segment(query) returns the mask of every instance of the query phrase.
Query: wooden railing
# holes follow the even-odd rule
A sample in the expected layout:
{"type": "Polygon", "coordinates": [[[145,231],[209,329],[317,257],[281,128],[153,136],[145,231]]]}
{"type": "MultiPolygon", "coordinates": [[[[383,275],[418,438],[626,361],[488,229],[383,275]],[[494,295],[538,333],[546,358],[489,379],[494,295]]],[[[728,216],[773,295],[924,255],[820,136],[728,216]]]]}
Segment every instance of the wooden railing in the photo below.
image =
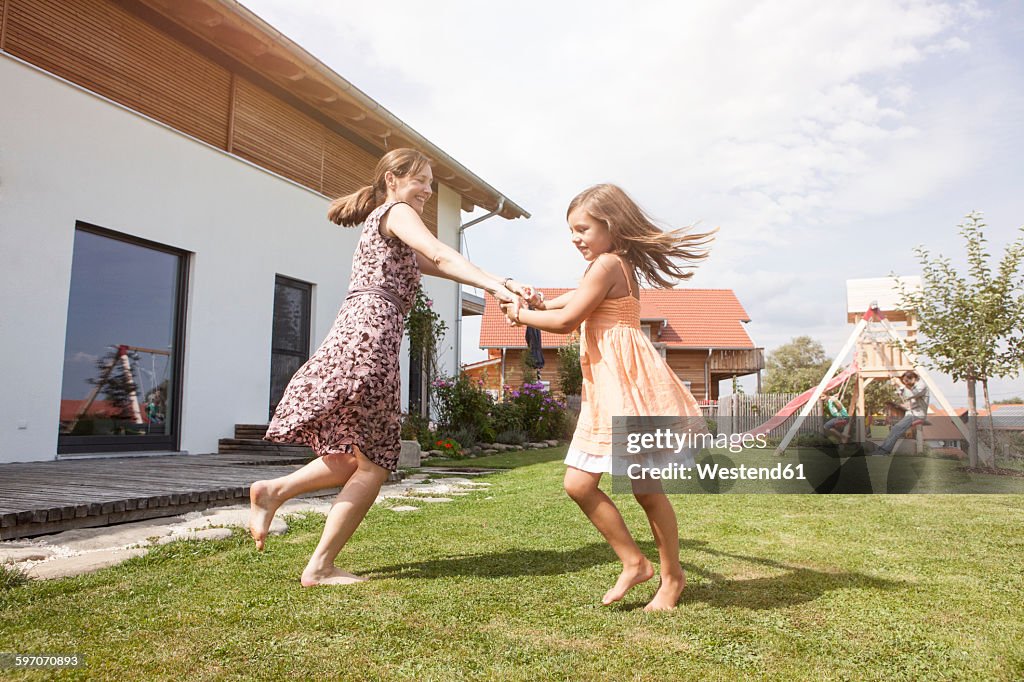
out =
{"type": "Polygon", "coordinates": [[[709,365],[710,371],[717,373],[726,372],[754,372],[765,368],[764,353],[760,347],[753,349],[715,350],[712,354],[709,365]]]}

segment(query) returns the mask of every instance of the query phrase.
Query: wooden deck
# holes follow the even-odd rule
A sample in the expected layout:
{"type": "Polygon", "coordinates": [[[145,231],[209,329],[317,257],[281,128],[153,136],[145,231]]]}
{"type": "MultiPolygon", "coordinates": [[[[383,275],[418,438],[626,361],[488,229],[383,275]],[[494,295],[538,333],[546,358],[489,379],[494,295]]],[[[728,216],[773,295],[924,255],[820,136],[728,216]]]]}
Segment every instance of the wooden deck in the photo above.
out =
{"type": "Polygon", "coordinates": [[[157,517],[173,516],[216,506],[246,503],[252,481],[289,474],[309,458],[257,453],[229,453],[225,454],[131,457],[0,464],[0,540],[42,535],[76,528],[102,526],[157,517]]]}

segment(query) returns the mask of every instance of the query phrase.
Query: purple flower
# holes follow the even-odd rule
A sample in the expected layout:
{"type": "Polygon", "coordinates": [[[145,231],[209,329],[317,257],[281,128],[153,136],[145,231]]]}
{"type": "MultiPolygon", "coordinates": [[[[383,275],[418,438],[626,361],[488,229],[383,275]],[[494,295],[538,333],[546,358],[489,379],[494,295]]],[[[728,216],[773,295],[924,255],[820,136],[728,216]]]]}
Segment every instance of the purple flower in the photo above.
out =
{"type": "Polygon", "coordinates": [[[432,308],[433,303],[432,299],[427,298],[426,300],[426,304],[427,306],[432,308]]]}

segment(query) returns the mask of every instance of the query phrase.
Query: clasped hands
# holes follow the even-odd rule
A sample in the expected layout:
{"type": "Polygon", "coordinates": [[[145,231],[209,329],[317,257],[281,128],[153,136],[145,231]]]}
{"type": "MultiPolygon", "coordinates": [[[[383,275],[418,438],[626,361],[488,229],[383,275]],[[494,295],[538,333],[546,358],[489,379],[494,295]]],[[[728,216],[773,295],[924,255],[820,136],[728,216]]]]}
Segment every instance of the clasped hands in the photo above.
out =
{"type": "Polygon", "coordinates": [[[521,324],[519,317],[522,307],[533,308],[538,307],[544,300],[543,293],[531,286],[522,284],[511,279],[506,281],[504,285],[507,290],[514,294],[511,301],[499,301],[500,308],[507,318],[508,324],[516,326],[521,324]]]}

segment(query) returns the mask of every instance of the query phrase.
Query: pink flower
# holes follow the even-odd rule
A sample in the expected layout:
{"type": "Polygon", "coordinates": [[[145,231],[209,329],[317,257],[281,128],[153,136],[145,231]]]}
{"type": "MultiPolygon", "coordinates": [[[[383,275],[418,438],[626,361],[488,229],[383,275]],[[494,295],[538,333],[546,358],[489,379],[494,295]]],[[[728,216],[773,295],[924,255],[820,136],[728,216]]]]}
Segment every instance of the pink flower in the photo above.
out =
{"type": "Polygon", "coordinates": [[[426,300],[426,304],[427,306],[432,308],[433,302],[431,299],[427,298],[426,300]]]}

